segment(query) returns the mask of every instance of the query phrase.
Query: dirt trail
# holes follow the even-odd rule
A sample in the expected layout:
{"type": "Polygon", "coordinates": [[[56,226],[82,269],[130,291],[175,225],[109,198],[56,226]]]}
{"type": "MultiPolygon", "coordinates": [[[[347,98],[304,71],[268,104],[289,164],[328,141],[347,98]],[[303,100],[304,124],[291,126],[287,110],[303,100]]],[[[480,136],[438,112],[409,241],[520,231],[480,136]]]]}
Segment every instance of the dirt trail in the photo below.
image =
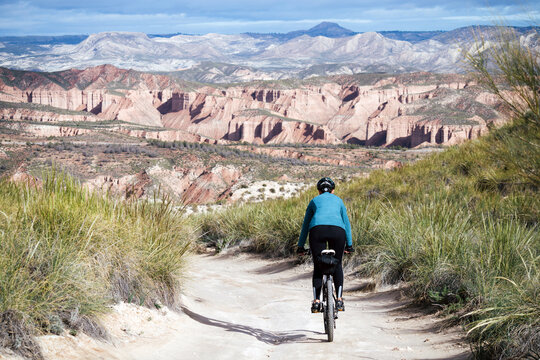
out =
{"type": "MultiPolygon", "coordinates": [[[[339,316],[334,343],[328,343],[324,333],[322,315],[309,313],[311,293],[311,269],[309,265],[295,266],[293,261],[270,262],[248,255],[222,256],[197,256],[192,260],[190,280],[187,284],[182,299],[184,319],[179,325],[179,331],[161,342],[126,348],[128,358],[139,359],[328,359],[331,354],[338,359],[468,359],[469,353],[456,329],[437,332],[436,328],[440,320],[430,316],[395,310],[407,305],[408,301],[401,299],[399,289],[367,294],[345,291],[346,311],[339,316]]],[[[359,282],[347,281],[344,289],[352,289],[359,286],[359,282]]]]}
{"type": "MultiPolygon", "coordinates": [[[[333,344],[327,342],[321,314],[311,314],[309,310],[311,295],[311,264],[296,266],[294,261],[267,261],[255,256],[243,255],[197,255],[192,257],[181,301],[183,311],[179,313],[152,310],[129,304],[120,304],[102,321],[113,337],[112,343],[98,342],[83,335],[45,336],[38,339],[47,359],[98,359],[163,360],[186,359],[437,359],[469,359],[470,353],[457,329],[438,330],[441,319],[407,309],[408,300],[402,297],[399,289],[368,293],[353,290],[362,287],[360,280],[346,279],[345,288],[346,311],[339,315],[333,344]]],[[[5,357],[0,354],[0,359],[15,359],[15,357],[5,357]]]]}

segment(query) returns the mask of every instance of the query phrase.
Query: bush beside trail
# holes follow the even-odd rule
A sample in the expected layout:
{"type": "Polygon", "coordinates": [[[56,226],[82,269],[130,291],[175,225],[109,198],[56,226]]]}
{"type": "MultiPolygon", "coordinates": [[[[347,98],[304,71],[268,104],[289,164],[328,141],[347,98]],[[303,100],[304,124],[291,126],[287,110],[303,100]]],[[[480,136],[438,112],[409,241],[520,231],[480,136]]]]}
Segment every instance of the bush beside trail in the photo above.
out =
{"type": "Polygon", "coordinates": [[[65,329],[74,334],[80,331],[99,337],[107,337],[106,333],[96,321],[97,315],[106,312],[110,304],[121,301],[131,302],[147,306],[174,305],[185,260],[184,256],[190,247],[193,231],[183,218],[173,212],[168,202],[127,202],[87,191],[75,180],[65,175],[50,172],[41,185],[12,183],[5,180],[0,181],[0,292],[0,346],[8,347],[24,356],[40,359],[41,355],[32,335],[43,333],[59,334],[65,329]]]}

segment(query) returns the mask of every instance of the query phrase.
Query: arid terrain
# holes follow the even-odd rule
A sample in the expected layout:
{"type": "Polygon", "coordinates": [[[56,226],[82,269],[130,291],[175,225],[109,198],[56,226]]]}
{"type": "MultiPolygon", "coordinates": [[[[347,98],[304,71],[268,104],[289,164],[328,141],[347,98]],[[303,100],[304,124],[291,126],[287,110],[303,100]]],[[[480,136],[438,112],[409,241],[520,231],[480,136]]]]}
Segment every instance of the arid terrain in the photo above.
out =
{"type": "Polygon", "coordinates": [[[211,143],[242,142],[257,144],[291,143],[332,144],[346,143],[373,146],[399,146],[412,147],[442,144],[454,144],[477,137],[486,132],[489,124],[500,122],[502,118],[500,102],[476,85],[473,80],[463,75],[442,75],[419,73],[392,76],[380,74],[364,74],[319,78],[301,81],[290,80],[221,86],[212,86],[185,82],[169,76],[124,70],[106,65],[82,70],[71,70],[55,73],[37,73],[0,69],[0,114],[2,119],[14,121],[30,121],[53,126],[19,125],[22,130],[39,135],[66,136],[88,133],[88,129],[75,125],[104,121],[121,121],[129,124],[117,123],[110,124],[109,130],[134,137],[172,141],[207,142],[211,143]]]}
{"type": "Polygon", "coordinates": [[[44,169],[54,166],[75,176],[92,189],[100,189],[130,197],[153,196],[158,192],[189,204],[221,203],[239,200],[261,200],[273,197],[288,196],[312,183],[313,179],[326,175],[342,180],[367,174],[372,169],[398,167],[442,146],[453,145],[486,134],[488,127],[503,123],[504,109],[497,100],[464,75],[441,75],[422,73],[397,75],[365,74],[296,80],[246,83],[223,86],[190,83],[168,76],[119,69],[112,66],[100,66],[83,70],[72,70],[55,73],[26,72],[0,69],[0,171],[15,179],[40,178],[44,169]],[[252,184],[258,181],[274,181],[275,187],[263,183],[255,190],[252,184]]]}
{"type": "MultiPolygon", "coordinates": [[[[321,315],[309,313],[311,290],[311,264],[298,265],[296,260],[270,261],[251,255],[230,255],[197,255],[192,258],[181,302],[181,312],[174,312],[165,308],[157,310],[124,303],[115,305],[111,313],[101,320],[112,336],[108,342],[97,341],[85,335],[42,336],[38,339],[46,359],[164,359],[229,359],[233,358],[270,359],[299,358],[327,359],[330,353],[342,359],[469,359],[471,354],[458,328],[443,327],[443,319],[432,312],[413,307],[400,288],[387,287],[371,293],[369,281],[347,277],[345,287],[346,311],[339,315],[333,344],[327,342],[321,315]]],[[[16,357],[0,355],[0,359],[14,360],[16,357]]]]}
{"type": "MultiPolygon", "coordinates": [[[[540,113],[538,109],[540,26],[525,24],[525,10],[509,4],[444,4],[435,6],[400,2],[358,6],[352,2],[289,2],[275,6],[258,2],[162,2],[100,3],[8,0],[0,8],[0,224],[0,360],[311,359],[537,359],[540,353],[539,264],[540,113]],[[320,261],[312,235],[303,246],[304,226],[331,225],[347,228],[347,246],[343,258],[345,312],[340,312],[333,343],[325,335],[322,314],[311,314],[313,261],[320,261]],[[316,181],[325,175],[334,179],[339,212],[313,210],[316,181]],[[495,25],[487,25],[488,14],[501,16],[495,25]],[[309,249],[314,257],[300,255],[309,249]],[[341,21],[353,31],[332,21],[341,21]]],[[[331,249],[340,239],[325,239],[331,249]]]]}
{"type": "Polygon", "coordinates": [[[366,174],[373,169],[398,167],[405,162],[416,160],[427,153],[425,149],[414,150],[398,149],[368,149],[360,147],[318,146],[296,146],[212,145],[201,143],[155,143],[125,136],[99,132],[66,138],[29,136],[23,132],[2,128],[0,139],[0,173],[19,181],[42,178],[51,167],[75,176],[91,189],[99,189],[127,197],[147,197],[168,195],[187,204],[223,203],[240,200],[259,201],[267,198],[292,196],[307,185],[312,185],[313,179],[328,174],[341,180],[366,174]]]}

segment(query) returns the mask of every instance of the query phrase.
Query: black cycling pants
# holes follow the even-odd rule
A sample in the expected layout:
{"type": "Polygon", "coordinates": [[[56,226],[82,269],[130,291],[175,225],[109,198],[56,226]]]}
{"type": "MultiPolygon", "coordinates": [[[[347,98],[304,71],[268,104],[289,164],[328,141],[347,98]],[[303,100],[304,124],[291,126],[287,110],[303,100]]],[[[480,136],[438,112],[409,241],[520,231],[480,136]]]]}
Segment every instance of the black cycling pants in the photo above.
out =
{"type": "Polygon", "coordinates": [[[320,299],[322,286],[322,281],[323,275],[319,265],[316,259],[327,247],[336,251],[335,257],[339,260],[333,275],[334,283],[338,299],[342,296],[344,278],[342,266],[342,259],[346,243],[346,233],[344,229],[338,226],[328,225],[319,225],[312,228],[309,233],[309,243],[313,258],[314,267],[313,278],[314,299],[320,299]]]}

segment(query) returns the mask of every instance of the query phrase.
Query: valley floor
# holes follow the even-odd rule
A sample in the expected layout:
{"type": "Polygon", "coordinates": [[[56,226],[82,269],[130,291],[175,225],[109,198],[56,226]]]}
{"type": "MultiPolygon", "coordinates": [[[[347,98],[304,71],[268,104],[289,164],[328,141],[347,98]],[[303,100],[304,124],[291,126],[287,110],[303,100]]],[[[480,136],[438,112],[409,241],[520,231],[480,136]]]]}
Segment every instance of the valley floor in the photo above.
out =
{"type": "Polygon", "coordinates": [[[346,312],[340,313],[333,343],[327,343],[323,328],[322,315],[309,313],[311,293],[311,264],[296,265],[295,260],[277,261],[262,260],[254,255],[196,255],[191,259],[190,270],[181,300],[182,313],[175,313],[166,309],[152,310],[129,304],[120,304],[102,321],[111,333],[112,339],[110,343],[98,342],[83,335],[46,336],[39,339],[47,359],[230,359],[234,358],[271,359],[307,358],[318,359],[338,358],[343,359],[469,359],[470,352],[459,329],[455,328],[441,330],[441,319],[410,307],[410,300],[404,297],[399,288],[389,288],[369,293],[359,291],[364,283],[358,279],[346,279],[345,288],[346,312]]]}

